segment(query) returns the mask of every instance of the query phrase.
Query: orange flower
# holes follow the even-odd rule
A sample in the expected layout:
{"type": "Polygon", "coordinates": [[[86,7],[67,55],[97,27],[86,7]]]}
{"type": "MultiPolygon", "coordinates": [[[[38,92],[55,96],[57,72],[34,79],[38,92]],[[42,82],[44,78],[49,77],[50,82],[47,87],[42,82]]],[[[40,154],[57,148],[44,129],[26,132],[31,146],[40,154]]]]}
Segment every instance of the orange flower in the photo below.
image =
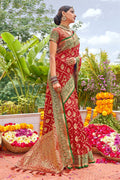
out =
{"type": "Polygon", "coordinates": [[[101,95],[102,94],[98,93],[97,92],[96,99],[101,99],[101,95]]]}
{"type": "Polygon", "coordinates": [[[33,125],[31,123],[30,125],[30,129],[33,129],[33,125]]]}
{"type": "Polygon", "coordinates": [[[0,131],[3,132],[4,130],[4,126],[0,125],[0,131]]]}
{"type": "Polygon", "coordinates": [[[10,131],[12,131],[12,125],[10,125],[8,129],[10,131]]]}
{"type": "Polygon", "coordinates": [[[87,112],[88,111],[91,111],[93,109],[90,107],[86,107],[87,112]]]}
{"type": "Polygon", "coordinates": [[[40,125],[43,125],[43,121],[40,121],[40,125]]]}
{"type": "Polygon", "coordinates": [[[22,123],[21,122],[20,127],[23,129],[27,128],[27,124],[26,123],[22,123]]]}
{"type": "Polygon", "coordinates": [[[116,113],[112,112],[113,117],[116,117],[116,113]]]}
{"type": "Polygon", "coordinates": [[[114,95],[110,93],[110,99],[113,99],[114,96],[112,96],[114,95]]]}
{"type": "Polygon", "coordinates": [[[13,132],[15,130],[15,126],[13,125],[11,127],[13,132]]]}

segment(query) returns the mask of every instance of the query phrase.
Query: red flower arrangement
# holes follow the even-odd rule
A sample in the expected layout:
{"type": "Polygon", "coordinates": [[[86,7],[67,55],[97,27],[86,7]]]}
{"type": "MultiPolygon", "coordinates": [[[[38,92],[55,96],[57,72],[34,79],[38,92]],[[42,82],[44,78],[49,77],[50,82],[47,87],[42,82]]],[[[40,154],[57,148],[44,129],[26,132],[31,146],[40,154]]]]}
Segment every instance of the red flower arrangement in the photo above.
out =
{"type": "Polygon", "coordinates": [[[106,125],[102,125],[88,124],[90,125],[85,128],[87,135],[89,139],[89,141],[92,147],[96,147],[98,150],[100,152],[105,156],[110,158],[112,158],[110,159],[115,158],[120,160],[120,137],[118,133],[117,135],[117,132],[110,127],[106,125]],[[105,138],[106,140],[108,137],[109,139],[109,143],[107,140],[105,142],[105,138]],[[112,146],[110,145],[111,143],[112,145],[112,146]],[[112,135],[112,139],[111,137],[112,135]]]}
{"type": "Polygon", "coordinates": [[[11,146],[20,147],[22,148],[27,147],[32,147],[36,142],[39,138],[38,133],[32,129],[33,127],[33,125],[31,125],[24,123],[19,125],[20,124],[7,123],[9,124],[5,124],[4,127],[10,126],[14,126],[16,127],[13,131],[12,129],[7,131],[3,131],[2,134],[2,138],[3,136],[5,140],[11,144],[11,146]],[[17,126],[19,126],[20,129],[17,129],[17,126]]]}

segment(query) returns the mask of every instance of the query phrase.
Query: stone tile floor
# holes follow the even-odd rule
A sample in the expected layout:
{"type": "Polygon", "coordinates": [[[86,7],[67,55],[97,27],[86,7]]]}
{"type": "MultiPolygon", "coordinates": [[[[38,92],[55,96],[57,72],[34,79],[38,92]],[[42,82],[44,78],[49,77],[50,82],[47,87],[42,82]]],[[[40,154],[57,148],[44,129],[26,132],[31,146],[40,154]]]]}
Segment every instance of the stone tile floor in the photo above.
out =
{"type": "MultiPolygon", "coordinates": [[[[22,171],[16,172],[16,170],[11,170],[11,166],[12,168],[16,162],[21,158],[22,154],[15,154],[8,152],[0,151],[0,180],[120,180],[120,163],[116,164],[112,163],[94,163],[89,165],[89,167],[85,168],[72,170],[68,172],[64,171],[62,176],[57,175],[53,176],[50,174],[42,175],[38,175],[30,173],[29,171],[25,172],[22,171]]],[[[98,154],[94,154],[95,162],[97,159],[101,159],[103,158],[102,156],[98,154]]]]}

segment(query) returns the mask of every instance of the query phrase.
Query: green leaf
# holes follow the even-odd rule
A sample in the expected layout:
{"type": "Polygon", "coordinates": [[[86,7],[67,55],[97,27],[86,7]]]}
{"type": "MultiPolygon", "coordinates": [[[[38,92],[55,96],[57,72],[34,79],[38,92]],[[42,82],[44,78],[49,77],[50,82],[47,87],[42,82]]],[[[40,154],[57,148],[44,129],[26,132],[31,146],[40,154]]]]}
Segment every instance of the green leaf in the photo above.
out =
{"type": "Polygon", "coordinates": [[[20,50],[22,45],[21,44],[17,39],[15,39],[13,35],[8,32],[5,32],[1,34],[3,40],[7,43],[8,47],[13,53],[15,56],[17,52],[18,51],[20,50]]]}
{"type": "Polygon", "coordinates": [[[19,60],[21,65],[21,67],[24,73],[28,75],[30,75],[30,72],[27,66],[27,64],[25,60],[25,57],[21,57],[19,60]]]}
{"type": "Polygon", "coordinates": [[[29,48],[33,46],[40,41],[39,40],[36,36],[33,36],[30,40],[24,43],[21,48],[19,52],[18,50],[18,54],[20,55],[24,55],[22,54],[26,53],[27,50],[29,50],[29,48]]]}
{"type": "Polygon", "coordinates": [[[27,56],[27,60],[30,66],[33,62],[34,63],[36,57],[39,52],[40,54],[40,52],[48,42],[49,40],[49,34],[48,36],[41,41],[41,42],[34,46],[36,47],[32,48],[31,48],[27,56]]]}
{"type": "Polygon", "coordinates": [[[31,65],[30,66],[30,72],[35,75],[39,77],[40,77],[41,73],[40,69],[38,69],[40,68],[33,64],[31,65]]]}

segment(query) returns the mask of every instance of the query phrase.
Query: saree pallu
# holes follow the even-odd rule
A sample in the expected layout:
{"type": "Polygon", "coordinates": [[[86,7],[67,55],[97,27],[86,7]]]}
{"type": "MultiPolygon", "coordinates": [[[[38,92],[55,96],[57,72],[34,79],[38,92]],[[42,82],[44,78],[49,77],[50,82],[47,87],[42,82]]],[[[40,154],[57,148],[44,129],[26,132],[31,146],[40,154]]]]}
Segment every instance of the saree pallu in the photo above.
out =
{"type": "Polygon", "coordinates": [[[81,63],[81,59],[79,57],[79,44],[73,48],[64,51],[56,55],[56,74],[59,82],[62,88],[62,90],[60,94],[55,91],[52,86],[50,79],[50,74],[49,72],[46,92],[45,105],[44,120],[43,131],[43,135],[41,139],[39,139],[37,143],[33,146],[29,152],[27,152],[17,164],[16,166],[24,169],[28,169],[45,172],[51,172],[58,173],[62,171],[66,167],[70,165],[76,168],[87,167],[89,162],[94,162],[90,145],[89,146],[89,141],[86,135],[78,106],[78,101],[77,92],[75,86],[75,72],[79,71],[81,63]],[[76,57],[76,61],[77,61],[76,65],[68,66],[66,60],[71,57],[76,57]]]}

